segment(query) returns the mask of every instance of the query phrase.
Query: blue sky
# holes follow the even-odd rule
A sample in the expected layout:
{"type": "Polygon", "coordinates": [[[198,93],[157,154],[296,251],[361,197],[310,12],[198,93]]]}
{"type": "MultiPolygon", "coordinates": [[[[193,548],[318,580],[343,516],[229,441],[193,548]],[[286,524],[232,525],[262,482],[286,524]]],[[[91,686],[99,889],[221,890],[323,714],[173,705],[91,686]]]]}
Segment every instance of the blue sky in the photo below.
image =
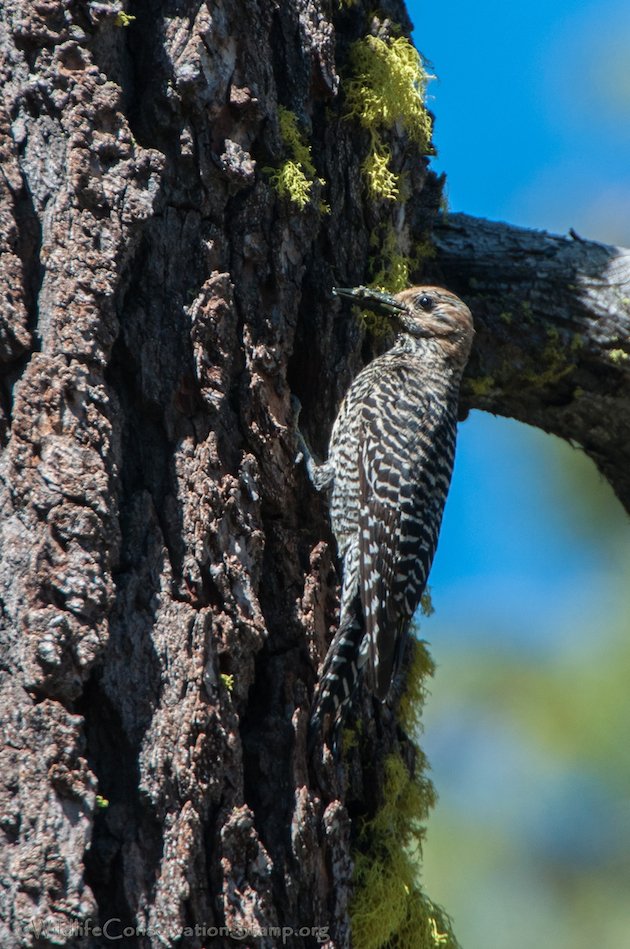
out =
{"type": "Polygon", "coordinates": [[[435,140],[440,154],[434,166],[448,173],[448,191],[451,209],[562,232],[571,226],[588,228],[589,236],[603,240],[630,239],[628,220],[630,216],[630,72],[627,67],[630,38],[630,7],[618,0],[546,0],[530,0],[526,3],[453,0],[447,4],[414,1],[407,4],[415,25],[414,42],[432,64],[437,78],[429,87],[429,103],[436,115],[435,140]]]}
{"type": "MultiPolygon", "coordinates": [[[[482,648],[496,645],[538,655],[585,648],[593,642],[589,629],[601,626],[602,614],[615,613],[621,575],[630,579],[626,563],[620,562],[619,540],[593,531],[583,501],[566,488],[562,462],[570,458],[576,449],[562,448],[546,434],[512,421],[477,412],[460,426],[456,464],[438,552],[430,581],[437,614],[423,624],[422,632],[439,650],[442,637],[455,646],[460,639],[470,646],[471,634],[482,648]]],[[[617,505],[607,484],[594,479],[614,512],[617,505]]]]}

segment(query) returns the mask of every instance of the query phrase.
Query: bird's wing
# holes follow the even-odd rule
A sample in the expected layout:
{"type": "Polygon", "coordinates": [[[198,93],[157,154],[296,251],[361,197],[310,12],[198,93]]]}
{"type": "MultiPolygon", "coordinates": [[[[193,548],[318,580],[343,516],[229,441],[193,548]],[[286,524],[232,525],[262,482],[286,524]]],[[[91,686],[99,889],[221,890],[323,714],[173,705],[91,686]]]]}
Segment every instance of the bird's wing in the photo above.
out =
{"type": "Polygon", "coordinates": [[[383,412],[364,414],[359,459],[360,510],[359,515],[359,577],[361,602],[365,621],[369,686],[376,696],[385,700],[400,657],[404,633],[423,593],[436,548],[442,513],[450,480],[454,442],[454,423],[427,398],[423,403],[414,400],[413,411],[400,402],[391,403],[385,416],[383,412]]]}

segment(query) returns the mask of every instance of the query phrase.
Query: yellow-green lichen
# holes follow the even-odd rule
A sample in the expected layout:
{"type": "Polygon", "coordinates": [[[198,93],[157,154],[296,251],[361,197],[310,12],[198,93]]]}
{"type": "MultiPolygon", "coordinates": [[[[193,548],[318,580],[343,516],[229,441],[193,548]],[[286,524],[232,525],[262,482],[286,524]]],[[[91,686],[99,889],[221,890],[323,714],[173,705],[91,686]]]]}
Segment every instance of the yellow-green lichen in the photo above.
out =
{"type": "Polygon", "coordinates": [[[413,265],[419,267],[423,261],[435,258],[437,253],[435,247],[427,237],[423,240],[417,241],[414,246],[414,250],[413,265]]]}
{"type": "Polygon", "coordinates": [[[391,158],[391,151],[377,139],[373,138],[372,147],[362,164],[361,168],[370,196],[374,198],[381,198],[394,201],[399,195],[399,176],[393,173],[389,167],[389,162],[391,158]]]}
{"type": "Polygon", "coordinates": [[[622,349],[618,348],[610,350],[609,354],[610,358],[613,363],[618,365],[630,361],[630,355],[622,349]]]}
{"type": "MultiPolygon", "coordinates": [[[[359,834],[359,848],[355,856],[355,892],[351,908],[353,943],[354,949],[432,949],[436,946],[456,949],[457,945],[448,917],[423,891],[419,882],[418,866],[424,834],[424,825],[428,811],[435,802],[435,791],[424,773],[425,759],[418,748],[415,769],[411,774],[399,754],[393,754],[386,760],[382,805],[373,818],[364,823],[359,834]]],[[[414,640],[414,653],[408,677],[408,688],[399,710],[400,723],[410,731],[417,727],[419,714],[425,694],[425,679],[433,670],[433,665],[423,645],[414,640]]]]}
{"type": "MultiPolygon", "coordinates": [[[[411,271],[420,268],[423,261],[435,256],[435,249],[427,239],[414,243],[412,254],[405,254],[400,246],[405,238],[397,231],[392,222],[386,224],[372,233],[370,243],[375,252],[370,258],[369,263],[372,276],[368,284],[370,288],[396,294],[409,287],[411,271]]],[[[360,317],[368,332],[376,339],[384,340],[392,336],[392,322],[386,317],[377,315],[368,311],[362,311],[360,317]]]]}
{"type": "MultiPolygon", "coordinates": [[[[417,734],[420,728],[420,719],[427,692],[426,681],[434,675],[435,665],[424,643],[419,640],[414,636],[411,640],[412,656],[407,677],[405,690],[400,702],[397,716],[401,726],[409,735],[413,736],[417,734]]],[[[431,603],[430,610],[425,612],[425,607],[423,603],[422,610],[428,617],[434,611],[431,603]]],[[[419,752],[422,764],[424,764],[424,756],[419,752]]]]}
{"type": "Polygon", "coordinates": [[[385,40],[369,34],[351,46],[350,57],[351,77],[345,84],[348,114],[356,118],[370,133],[370,150],[363,164],[362,169],[370,196],[375,199],[395,200],[400,194],[400,179],[390,168],[391,153],[382,138],[383,131],[398,126],[404,128],[410,139],[426,153],[431,133],[431,119],[423,104],[427,78],[419,53],[406,37],[385,40]]]}
{"type": "Polygon", "coordinates": [[[435,609],[433,605],[430,588],[427,587],[421,597],[420,606],[421,611],[424,616],[429,617],[435,613],[435,609]]]}
{"type": "MultiPolygon", "coordinates": [[[[269,175],[272,184],[280,196],[291,201],[302,210],[311,202],[313,185],[317,181],[321,186],[325,185],[324,179],[318,177],[312,158],[311,150],[299,128],[296,115],[283,107],[279,107],[278,113],[280,134],[289,156],[277,169],[267,167],[262,170],[269,175]]],[[[320,210],[324,213],[330,209],[324,203],[320,203],[320,210]]]]}
{"type": "Polygon", "coordinates": [[[234,687],[234,675],[222,673],[220,676],[222,682],[228,692],[232,692],[234,687]]]}
{"type": "MultiPolygon", "coordinates": [[[[399,246],[399,237],[392,223],[388,223],[385,227],[374,231],[370,242],[375,251],[369,262],[372,278],[368,284],[371,288],[395,294],[409,286],[409,275],[413,260],[402,252],[399,246]]],[[[388,340],[392,335],[393,329],[391,320],[387,317],[365,310],[360,312],[360,319],[368,332],[375,340],[388,340]]]]}
{"type": "Polygon", "coordinates": [[[378,250],[370,259],[373,275],[370,283],[370,287],[394,294],[399,293],[409,285],[409,276],[412,259],[401,251],[399,244],[399,238],[394,226],[390,223],[386,227],[381,237],[378,231],[374,232],[371,239],[371,245],[378,250]]]}
{"type": "Polygon", "coordinates": [[[136,20],[136,16],[131,15],[121,11],[117,13],[113,24],[117,27],[124,28],[128,27],[136,20]]]}
{"type": "Polygon", "coordinates": [[[354,44],[349,55],[353,75],[346,85],[347,104],[350,115],[356,116],[364,127],[375,131],[380,127],[391,128],[401,122],[410,138],[424,150],[428,146],[431,130],[430,118],[424,106],[423,99],[427,78],[418,52],[409,40],[403,37],[386,41],[378,37],[368,35],[354,44]]]}
{"type": "MultiPolygon", "coordinates": [[[[355,117],[370,134],[370,147],[361,167],[369,197],[404,203],[409,196],[409,184],[404,176],[396,174],[392,167],[392,152],[383,135],[395,126],[398,134],[404,130],[409,138],[425,152],[428,147],[431,131],[431,122],[423,101],[427,78],[418,52],[408,39],[402,36],[385,39],[370,34],[352,45],[349,58],[351,75],[344,83],[348,115],[355,117]]],[[[410,285],[410,272],[435,252],[427,240],[413,246],[407,227],[384,220],[374,228],[369,242],[374,251],[369,260],[369,287],[396,294],[410,285]]],[[[393,327],[390,319],[363,311],[361,318],[371,336],[380,343],[392,337],[393,327]]]]}
{"type": "Polygon", "coordinates": [[[555,384],[575,370],[576,366],[574,362],[567,362],[567,354],[564,348],[558,345],[550,333],[550,341],[542,351],[539,365],[523,374],[523,379],[535,388],[543,388],[548,385],[555,384]]]}
{"type": "Polygon", "coordinates": [[[488,375],[474,379],[467,379],[466,383],[472,392],[477,397],[482,397],[489,394],[493,389],[495,384],[492,376],[488,375]]]}
{"type": "Polygon", "coordinates": [[[110,803],[108,799],[100,795],[96,795],[96,804],[97,808],[102,809],[107,809],[110,803]]]}
{"type": "Polygon", "coordinates": [[[393,333],[391,321],[386,317],[372,312],[368,310],[356,310],[360,322],[372,339],[381,345],[385,342],[393,339],[393,333]]]}
{"type": "Polygon", "coordinates": [[[344,758],[348,755],[350,751],[358,746],[360,734],[360,730],[358,726],[354,728],[350,727],[343,729],[341,741],[342,753],[344,758]]]}

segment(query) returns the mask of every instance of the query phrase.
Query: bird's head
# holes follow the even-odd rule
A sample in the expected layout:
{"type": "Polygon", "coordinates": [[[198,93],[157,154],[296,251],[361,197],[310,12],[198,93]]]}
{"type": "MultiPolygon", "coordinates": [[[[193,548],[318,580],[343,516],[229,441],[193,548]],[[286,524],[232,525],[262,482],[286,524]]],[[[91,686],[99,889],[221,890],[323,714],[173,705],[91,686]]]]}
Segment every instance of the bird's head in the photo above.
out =
{"type": "Polygon", "coordinates": [[[352,301],[363,307],[390,318],[395,328],[413,337],[435,339],[450,360],[463,366],[468,359],[474,335],[472,315],[468,307],[459,297],[447,290],[433,286],[419,286],[409,288],[395,295],[360,287],[352,289],[334,288],[333,292],[338,296],[352,301]]]}

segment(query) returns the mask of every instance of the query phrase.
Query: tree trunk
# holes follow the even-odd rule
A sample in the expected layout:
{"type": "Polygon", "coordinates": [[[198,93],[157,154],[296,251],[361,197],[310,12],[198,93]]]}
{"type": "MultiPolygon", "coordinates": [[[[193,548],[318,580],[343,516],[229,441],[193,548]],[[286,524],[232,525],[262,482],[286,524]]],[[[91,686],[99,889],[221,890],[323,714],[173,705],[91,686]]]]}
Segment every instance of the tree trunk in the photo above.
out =
{"type": "MultiPolygon", "coordinates": [[[[370,32],[386,37],[410,26],[398,0],[381,3],[381,20],[369,17],[369,2],[137,0],[126,13],[117,2],[5,0],[1,13],[0,66],[3,83],[0,195],[2,306],[0,321],[2,412],[0,587],[3,639],[0,706],[4,739],[0,772],[2,946],[86,946],[110,944],[91,930],[110,921],[109,938],[132,926],[128,946],[234,945],[278,946],[272,927],[287,927],[287,945],[348,946],[355,817],[374,813],[382,796],[384,759],[395,745],[413,757],[390,712],[363,700],[368,730],[340,770],[324,760],[321,773],[310,770],[304,742],[310,695],[336,619],[338,568],[325,508],[296,464],[291,392],[303,403],[302,423],[321,454],[340,398],[372,347],[356,320],[341,316],[330,287],[368,282],[391,233],[408,259],[431,231],[440,201],[440,183],[403,129],[387,133],[390,166],[407,175],[398,202],[369,198],[361,168],[372,134],[346,115],[341,74],[348,70],[350,44],[370,32]],[[283,191],[280,170],[301,154],[308,177],[291,192],[283,191]]],[[[504,311],[504,291],[521,302],[527,283],[511,269],[503,282],[495,260],[487,289],[468,293],[481,330],[466,402],[520,417],[582,442],[627,501],[627,403],[622,403],[628,346],[608,347],[585,305],[554,291],[552,314],[535,298],[520,327],[504,311]],[[549,339],[561,350],[521,402],[504,360],[538,361],[549,339]],[[546,321],[560,320],[552,338],[546,321]]],[[[451,287],[483,279],[483,259],[450,243],[440,227],[440,256],[451,287]]],[[[550,265],[541,279],[552,285],[571,271],[550,265]]],[[[595,268],[604,277],[602,250],[595,268]]]]}

